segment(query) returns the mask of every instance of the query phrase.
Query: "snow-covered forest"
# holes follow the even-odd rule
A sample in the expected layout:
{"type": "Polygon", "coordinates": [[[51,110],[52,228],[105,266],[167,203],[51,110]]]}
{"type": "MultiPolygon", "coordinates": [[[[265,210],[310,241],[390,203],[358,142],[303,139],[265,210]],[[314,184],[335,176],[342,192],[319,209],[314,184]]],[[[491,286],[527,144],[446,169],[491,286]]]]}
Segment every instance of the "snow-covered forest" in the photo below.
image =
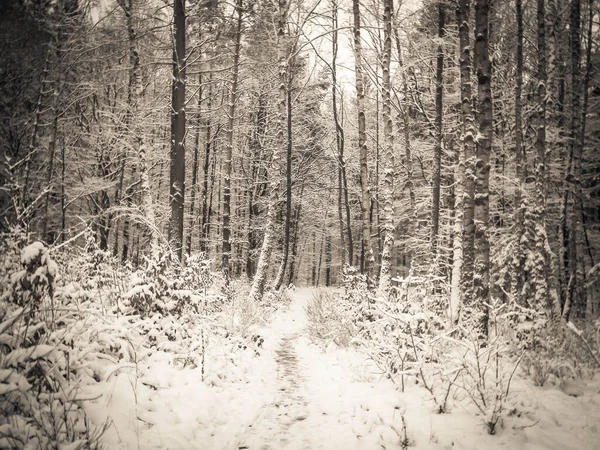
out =
{"type": "Polygon", "coordinates": [[[591,449],[600,447],[600,52],[600,14],[595,0],[230,0],[0,0],[0,449],[224,449],[591,449]]]}

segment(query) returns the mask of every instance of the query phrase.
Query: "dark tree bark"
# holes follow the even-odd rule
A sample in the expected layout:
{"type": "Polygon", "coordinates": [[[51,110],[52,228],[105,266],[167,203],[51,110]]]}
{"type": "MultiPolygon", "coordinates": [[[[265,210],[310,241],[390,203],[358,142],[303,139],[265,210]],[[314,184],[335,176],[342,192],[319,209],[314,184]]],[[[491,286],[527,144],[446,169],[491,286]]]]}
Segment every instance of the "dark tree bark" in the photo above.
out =
{"type": "Polygon", "coordinates": [[[294,215],[293,226],[292,250],[291,254],[289,274],[288,284],[293,284],[295,280],[296,276],[298,237],[300,226],[301,207],[302,195],[302,191],[299,200],[295,208],[294,215]]]}
{"type": "MultiPolygon", "coordinates": [[[[23,178],[23,184],[20,201],[20,207],[24,212],[28,205],[28,194],[32,163],[34,158],[34,155],[37,150],[41,124],[41,119],[44,107],[44,98],[48,91],[47,85],[49,77],[52,57],[53,53],[53,45],[49,43],[45,58],[44,65],[40,78],[40,84],[34,114],[34,119],[32,131],[27,152],[23,178]]],[[[29,213],[23,219],[24,224],[28,227],[28,221],[29,213]]]]}
{"type": "Polygon", "coordinates": [[[431,261],[434,265],[437,255],[439,229],[440,207],[441,169],[441,163],[443,132],[443,85],[444,55],[443,42],[445,22],[445,7],[442,3],[438,3],[438,36],[439,40],[437,54],[435,107],[436,112],[435,121],[435,142],[433,164],[432,220],[431,237],[431,261]]]}
{"type": "Polygon", "coordinates": [[[200,251],[207,253],[208,251],[209,223],[210,219],[209,208],[209,185],[211,177],[210,169],[211,167],[211,148],[213,145],[213,139],[215,139],[212,134],[212,76],[209,76],[209,87],[207,99],[207,109],[206,130],[204,158],[203,165],[202,202],[202,206],[200,226],[200,251]]]}
{"type": "Polygon", "coordinates": [[[517,43],[516,48],[516,75],[515,96],[515,160],[517,184],[514,200],[515,208],[515,218],[514,222],[515,226],[516,243],[515,270],[514,279],[512,285],[512,296],[521,305],[521,292],[523,283],[522,270],[524,262],[521,240],[524,233],[524,213],[522,205],[522,189],[525,182],[523,166],[524,155],[523,142],[522,107],[523,67],[523,17],[522,0],[516,0],[517,43]]]}
{"type": "Polygon", "coordinates": [[[181,263],[183,254],[184,207],[185,183],[185,137],[186,125],[185,102],[186,74],[186,31],[185,0],[174,0],[174,37],[173,60],[173,71],[171,113],[171,133],[169,201],[171,208],[169,227],[169,242],[176,257],[181,263]]]}
{"type": "Polygon", "coordinates": [[[563,317],[568,318],[572,310],[577,315],[581,315],[586,308],[585,271],[583,260],[583,213],[580,198],[582,198],[581,171],[581,161],[583,152],[582,125],[582,114],[581,93],[582,89],[581,68],[581,7],[580,0],[571,0],[570,15],[571,61],[571,116],[570,131],[571,135],[570,162],[570,169],[567,176],[568,192],[568,214],[567,259],[566,259],[568,278],[567,298],[563,310],[563,317]]]}
{"type": "Polygon", "coordinates": [[[202,74],[199,73],[198,78],[199,88],[197,93],[198,97],[197,106],[198,110],[196,120],[197,129],[195,134],[192,173],[192,180],[190,190],[190,198],[189,221],[188,232],[186,236],[186,253],[189,257],[191,253],[194,230],[194,223],[196,218],[195,205],[197,188],[198,168],[198,162],[200,146],[200,137],[202,125],[202,117],[201,113],[203,89],[202,88],[202,74]]]}

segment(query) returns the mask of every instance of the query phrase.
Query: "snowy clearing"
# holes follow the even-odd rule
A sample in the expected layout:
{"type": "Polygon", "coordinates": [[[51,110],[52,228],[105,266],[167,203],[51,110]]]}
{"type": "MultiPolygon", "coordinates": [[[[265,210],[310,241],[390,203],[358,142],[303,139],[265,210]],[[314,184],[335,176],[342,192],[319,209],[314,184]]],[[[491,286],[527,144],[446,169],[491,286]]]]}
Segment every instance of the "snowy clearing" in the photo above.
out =
{"type": "Polygon", "coordinates": [[[94,392],[94,386],[85,387],[84,398],[103,396],[87,404],[86,409],[93,421],[99,423],[108,418],[113,423],[102,439],[108,448],[121,449],[362,449],[396,448],[437,449],[596,449],[600,440],[600,377],[562,388],[538,388],[520,377],[514,381],[512,397],[515,408],[507,413],[496,435],[488,435],[479,417],[458,396],[448,414],[436,414],[428,392],[410,380],[402,394],[391,381],[383,378],[368,358],[356,349],[341,349],[332,345],[324,352],[309,340],[306,330],[305,308],[314,293],[307,289],[295,292],[290,307],[277,312],[269,325],[255,332],[265,340],[263,344],[232,358],[216,341],[207,352],[205,383],[200,368],[180,365],[175,354],[156,351],[138,355],[137,364],[124,367],[105,382],[95,386],[106,392],[94,392]]]}

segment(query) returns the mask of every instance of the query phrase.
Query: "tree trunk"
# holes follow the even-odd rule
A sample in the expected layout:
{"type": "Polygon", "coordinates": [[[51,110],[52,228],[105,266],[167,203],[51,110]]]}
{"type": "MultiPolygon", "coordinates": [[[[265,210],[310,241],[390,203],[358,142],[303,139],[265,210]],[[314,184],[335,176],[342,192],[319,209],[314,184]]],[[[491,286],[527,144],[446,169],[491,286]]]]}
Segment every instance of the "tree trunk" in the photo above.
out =
{"type": "Polygon", "coordinates": [[[137,39],[134,27],[133,6],[133,0],[129,0],[126,9],[127,25],[129,40],[129,56],[131,67],[129,74],[128,101],[128,111],[127,120],[134,134],[133,138],[134,140],[140,167],[140,193],[142,206],[146,222],[146,226],[150,232],[150,246],[152,258],[156,260],[159,255],[159,244],[160,232],[157,225],[147,160],[147,149],[143,139],[144,133],[139,127],[138,101],[142,94],[142,83],[140,71],[140,66],[139,53],[137,47],[137,39]]]}
{"type": "Polygon", "coordinates": [[[290,236],[291,230],[292,198],[292,154],[293,146],[292,123],[292,98],[291,94],[292,84],[291,78],[288,82],[288,86],[286,94],[287,98],[287,116],[286,121],[287,127],[286,170],[286,204],[284,232],[284,239],[282,259],[280,265],[274,284],[274,290],[280,290],[284,277],[289,255],[290,236]]]}
{"type": "Polygon", "coordinates": [[[327,287],[331,286],[331,276],[332,254],[332,250],[331,237],[328,233],[326,237],[325,254],[325,286],[327,287]]]}
{"type": "MultiPolygon", "coordinates": [[[[29,182],[31,174],[31,165],[33,160],[34,154],[37,150],[41,124],[40,125],[43,109],[43,102],[46,91],[46,85],[48,80],[52,55],[52,44],[50,43],[47,50],[44,65],[40,79],[40,84],[35,109],[33,126],[31,138],[29,142],[26,158],[24,178],[20,201],[20,207],[25,211],[27,207],[28,197],[29,182]]],[[[25,216],[23,222],[28,226],[28,222],[25,216]]]]}
{"type": "MultiPolygon", "coordinates": [[[[583,97],[582,112],[581,135],[581,148],[582,154],[585,147],[586,133],[586,122],[589,99],[589,87],[592,71],[592,63],[591,61],[592,55],[594,20],[594,5],[593,0],[589,0],[588,5],[588,18],[587,41],[585,73],[583,83],[583,97]]],[[[589,238],[587,230],[585,212],[583,206],[583,196],[579,197],[581,213],[582,233],[584,234],[586,246],[587,247],[591,266],[594,267],[595,263],[591,247],[589,243],[589,238]]],[[[594,313],[594,304],[593,306],[594,297],[591,293],[586,291],[585,317],[591,320],[594,313]]]]}
{"type": "Polygon", "coordinates": [[[572,0],[570,11],[571,57],[572,92],[571,99],[571,129],[570,170],[566,180],[569,186],[568,219],[569,226],[568,243],[568,285],[567,300],[562,316],[569,317],[570,309],[574,309],[575,315],[581,315],[586,307],[586,292],[584,288],[585,272],[583,261],[583,223],[582,219],[583,211],[579,200],[582,196],[581,173],[581,162],[583,150],[582,129],[582,117],[581,94],[582,87],[581,76],[581,48],[580,35],[581,9],[580,0],[572,0]]]}
{"type": "Polygon", "coordinates": [[[360,168],[361,203],[362,237],[361,272],[371,276],[374,263],[374,257],[371,239],[370,214],[371,207],[370,202],[370,191],[368,177],[366,129],[365,100],[365,95],[362,64],[362,44],[360,31],[361,27],[360,0],[353,0],[353,25],[356,86],[357,96],[358,130],[358,140],[360,168]]]}
{"type": "Polygon", "coordinates": [[[223,220],[222,269],[227,279],[230,275],[231,243],[231,185],[234,124],[237,98],[240,51],[241,51],[242,7],[242,0],[236,0],[236,8],[237,16],[235,36],[235,44],[233,58],[233,67],[231,88],[229,97],[228,114],[228,119],[226,133],[226,139],[224,169],[223,196],[223,220]]]}
{"type": "MultiPolygon", "coordinates": [[[[52,104],[51,108],[52,118],[52,122],[50,139],[48,145],[48,153],[46,178],[45,182],[46,192],[44,196],[44,203],[43,220],[41,236],[43,240],[50,244],[51,238],[48,233],[48,224],[50,220],[49,213],[49,206],[51,193],[53,190],[52,184],[53,180],[55,153],[58,136],[59,97],[62,86],[62,70],[60,62],[62,57],[60,45],[61,35],[60,30],[56,39],[55,55],[57,62],[57,78],[54,83],[54,87],[52,95],[52,104]]],[[[103,214],[104,210],[99,213],[103,214]]]]}
{"type": "Polygon", "coordinates": [[[522,0],[516,0],[517,43],[516,48],[516,67],[515,106],[515,160],[517,184],[515,191],[514,203],[515,211],[514,223],[516,240],[515,265],[511,291],[512,297],[516,300],[518,304],[522,304],[521,298],[521,294],[523,282],[522,270],[524,263],[523,251],[521,242],[524,231],[523,223],[524,221],[524,214],[522,202],[522,190],[525,183],[523,165],[523,151],[522,100],[523,72],[523,17],[522,0]]]}
{"type": "Polygon", "coordinates": [[[473,291],[474,242],[475,234],[474,210],[475,188],[474,180],[475,172],[475,137],[476,133],[474,121],[471,75],[471,56],[469,19],[470,15],[470,0],[459,0],[459,6],[457,12],[457,17],[459,32],[459,45],[461,50],[460,59],[461,109],[461,125],[463,148],[463,154],[465,167],[463,200],[462,251],[463,258],[462,262],[461,289],[462,299],[473,299],[473,291]]]}
{"type": "Polygon", "coordinates": [[[349,199],[348,186],[346,171],[346,164],[344,154],[345,143],[343,131],[344,115],[344,111],[343,94],[341,100],[341,125],[342,135],[340,151],[340,164],[342,185],[343,199],[345,210],[346,229],[348,250],[348,264],[352,266],[354,257],[354,246],[352,230],[351,215],[349,199]]]}
{"type": "Polygon", "coordinates": [[[66,211],[67,207],[66,202],[65,181],[66,165],[66,144],[63,137],[61,141],[61,243],[65,242],[66,234],[66,211]]]}
{"type": "Polygon", "coordinates": [[[186,120],[185,111],[186,63],[186,33],[185,0],[174,0],[174,35],[172,96],[171,109],[171,133],[169,201],[171,208],[169,227],[169,242],[176,257],[181,263],[183,254],[184,205],[185,185],[185,142],[186,120]]]}
{"type": "Polygon", "coordinates": [[[493,110],[491,90],[491,62],[489,56],[489,0],[480,0],[476,3],[475,22],[475,65],[477,70],[478,88],[478,110],[477,114],[478,136],[476,151],[476,165],[475,169],[476,177],[475,218],[476,227],[475,232],[475,271],[474,284],[477,306],[477,310],[484,310],[481,322],[483,335],[488,336],[488,331],[489,312],[486,306],[490,304],[490,266],[489,223],[489,190],[490,158],[493,136],[493,110]]]}
{"type": "Polygon", "coordinates": [[[248,190],[248,206],[249,210],[247,236],[248,246],[246,266],[246,274],[249,279],[253,277],[255,270],[253,254],[256,249],[258,241],[254,227],[254,217],[258,216],[259,212],[257,204],[258,199],[263,196],[265,189],[264,183],[261,182],[262,169],[260,163],[263,153],[263,144],[265,136],[267,120],[267,114],[263,92],[258,95],[258,107],[256,115],[256,123],[250,145],[252,164],[251,179],[251,184],[248,190]]]}
{"type": "Polygon", "coordinates": [[[276,145],[274,149],[271,166],[270,195],[268,204],[265,231],[256,273],[253,280],[249,296],[257,303],[262,300],[272,246],[272,241],[276,219],[280,165],[280,159],[285,150],[284,122],[286,114],[286,84],[288,72],[288,60],[285,45],[285,31],[289,6],[287,0],[278,0],[277,49],[279,68],[279,86],[276,145]]]}
{"type": "Polygon", "coordinates": [[[210,177],[211,147],[213,143],[212,129],[211,125],[212,109],[212,75],[209,78],[209,90],[207,98],[207,115],[205,149],[203,165],[202,203],[202,208],[200,228],[200,251],[207,253],[208,251],[208,230],[210,217],[209,216],[209,200],[208,193],[210,177]]]}
{"type": "MultiPolygon", "coordinates": [[[[398,30],[399,24],[395,22],[394,32],[398,56],[398,64],[401,71],[402,86],[403,104],[399,101],[400,109],[400,114],[402,117],[402,123],[405,152],[405,160],[404,164],[406,172],[406,181],[405,186],[409,193],[410,207],[408,224],[406,232],[408,237],[412,237],[414,228],[416,223],[416,198],[413,181],[413,171],[412,154],[410,136],[410,107],[408,98],[409,94],[408,80],[406,74],[407,67],[403,64],[402,49],[398,30]]],[[[406,253],[412,258],[412,251],[409,249],[406,253]]],[[[398,129],[400,129],[400,122],[398,119],[398,129]]]]}
{"type": "Polygon", "coordinates": [[[391,111],[390,78],[391,45],[392,33],[391,15],[393,8],[393,0],[384,0],[384,40],[382,60],[383,83],[382,87],[383,95],[384,149],[384,186],[382,192],[382,197],[384,210],[383,241],[379,285],[379,290],[384,296],[391,292],[391,263],[394,240],[394,212],[393,208],[394,192],[394,162],[393,139],[393,128],[391,111]]]}
{"type": "Polygon", "coordinates": [[[217,160],[217,140],[216,140],[219,128],[217,126],[217,133],[214,135],[212,143],[212,161],[210,177],[210,193],[208,201],[206,220],[206,224],[203,230],[204,236],[204,240],[206,244],[206,251],[209,256],[211,252],[210,247],[210,239],[212,227],[213,207],[213,201],[215,189],[216,172],[217,160]]]}
{"type": "Polygon", "coordinates": [[[196,130],[194,144],[193,164],[192,171],[192,183],[190,189],[190,198],[189,221],[188,232],[186,236],[186,254],[189,256],[192,250],[192,244],[194,231],[195,213],[195,204],[197,187],[198,169],[198,161],[200,145],[200,137],[202,125],[202,117],[201,113],[202,99],[202,95],[203,91],[202,86],[202,76],[199,72],[198,77],[199,88],[197,93],[198,97],[197,106],[198,110],[196,120],[196,130]]]}
{"type": "Polygon", "coordinates": [[[441,168],[442,140],[443,140],[443,83],[444,55],[443,42],[445,22],[445,7],[442,3],[438,3],[438,44],[437,57],[436,80],[435,108],[436,112],[435,121],[435,140],[432,177],[433,185],[432,208],[432,224],[430,241],[431,249],[431,260],[432,268],[436,263],[438,244],[440,208],[441,168]]]}
{"type": "Polygon", "coordinates": [[[300,221],[302,193],[301,192],[300,198],[296,206],[294,214],[293,227],[292,251],[291,255],[290,264],[288,284],[293,284],[295,280],[296,274],[297,247],[298,241],[299,228],[300,221]]]}
{"type": "MultiPolygon", "coordinates": [[[[53,190],[52,185],[54,166],[54,161],[57,137],[58,137],[58,94],[59,86],[55,87],[53,106],[53,115],[51,135],[48,147],[48,155],[46,181],[46,191],[44,201],[44,206],[42,230],[41,237],[49,244],[51,244],[51,237],[48,233],[48,224],[50,220],[49,211],[50,195],[53,190]]],[[[106,248],[103,244],[101,249],[105,250],[106,248]]],[[[102,210],[99,214],[103,214],[102,210]]]]}

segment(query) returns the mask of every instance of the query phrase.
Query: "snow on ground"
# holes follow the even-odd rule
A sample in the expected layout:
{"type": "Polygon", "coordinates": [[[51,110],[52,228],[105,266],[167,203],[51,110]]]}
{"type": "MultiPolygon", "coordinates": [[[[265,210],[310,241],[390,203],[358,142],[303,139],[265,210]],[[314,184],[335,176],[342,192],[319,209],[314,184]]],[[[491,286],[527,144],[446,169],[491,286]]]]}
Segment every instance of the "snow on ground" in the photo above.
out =
{"type": "Polygon", "coordinates": [[[449,414],[435,414],[428,393],[412,381],[403,394],[388,380],[382,378],[367,357],[355,349],[329,348],[324,352],[309,341],[305,328],[305,307],[312,294],[311,290],[298,290],[290,307],[277,313],[269,326],[257,331],[264,339],[263,346],[251,351],[246,350],[232,356],[230,350],[216,342],[209,346],[205,382],[200,367],[183,367],[172,353],[144,350],[141,344],[136,345],[142,354],[136,355],[137,364],[124,367],[109,378],[110,391],[94,392],[93,387],[87,387],[86,398],[99,398],[86,406],[90,417],[96,424],[108,419],[113,423],[103,438],[108,449],[142,449],[271,450],[294,449],[361,450],[401,448],[406,437],[410,449],[600,449],[600,377],[580,383],[574,388],[580,396],[572,397],[555,388],[536,388],[526,380],[515,380],[513,400],[514,410],[495,436],[488,435],[479,417],[463,403],[458,402],[449,414]]]}

